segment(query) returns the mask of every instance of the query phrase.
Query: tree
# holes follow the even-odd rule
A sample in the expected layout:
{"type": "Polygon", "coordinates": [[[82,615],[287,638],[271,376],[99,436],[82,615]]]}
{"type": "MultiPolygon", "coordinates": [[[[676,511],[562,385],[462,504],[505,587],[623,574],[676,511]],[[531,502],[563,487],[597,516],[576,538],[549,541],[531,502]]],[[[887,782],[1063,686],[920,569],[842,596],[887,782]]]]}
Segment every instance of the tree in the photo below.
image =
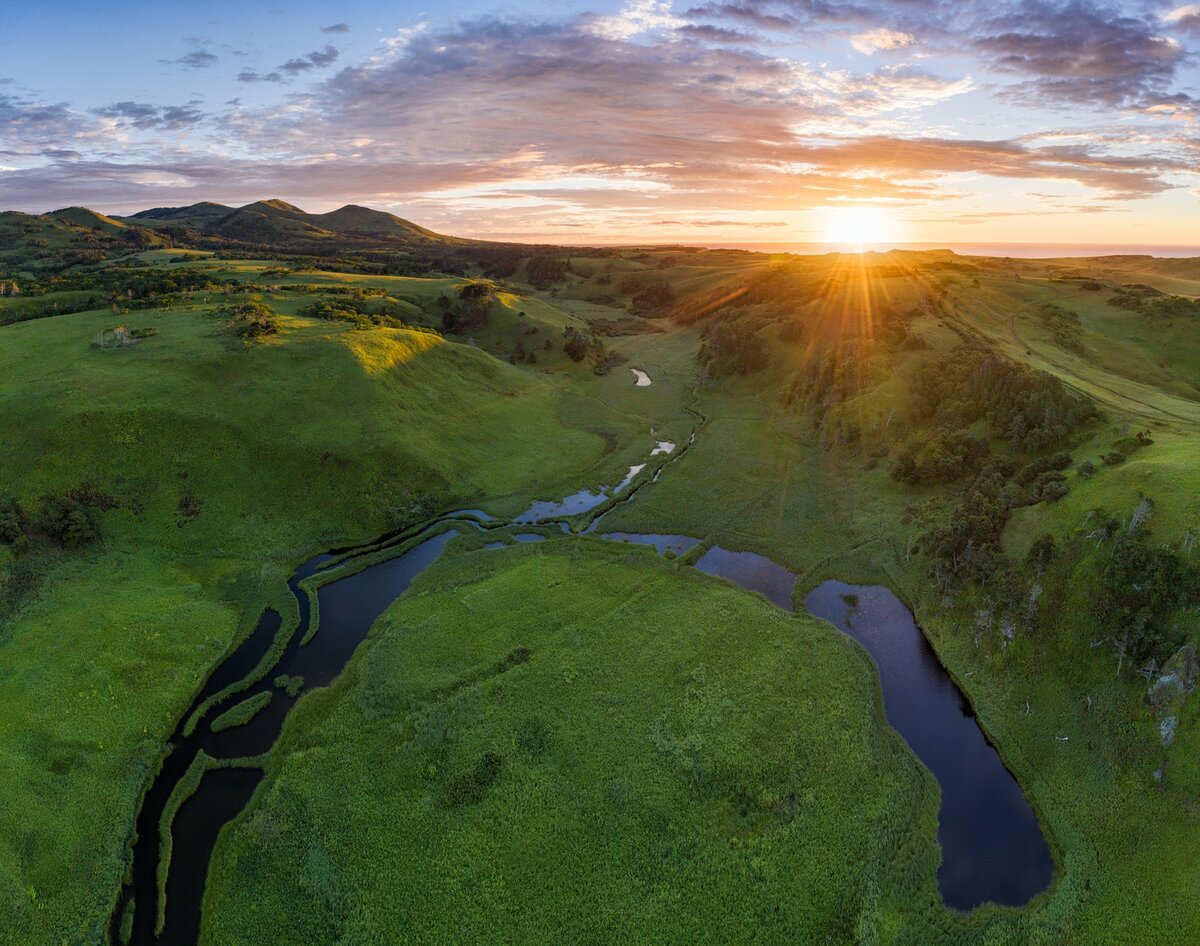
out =
{"type": "Polygon", "coordinates": [[[1056,544],[1053,536],[1047,533],[1040,536],[1032,545],[1027,556],[1027,562],[1035,568],[1038,574],[1041,574],[1053,559],[1056,551],[1056,544]]]}
{"type": "Polygon", "coordinates": [[[0,497],[0,543],[11,544],[17,541],[25,532],[28,525],[27,518],[23,509],[18,501],[13,497],[0,497]]]}
{"type": "Polygon", "coordinates": [[[594,338],[589,332],[569,326],[564,329],[564,338],[563,351],[574,361],[579,362],[583,360],[592,349],[595,342],[594,338]]]}

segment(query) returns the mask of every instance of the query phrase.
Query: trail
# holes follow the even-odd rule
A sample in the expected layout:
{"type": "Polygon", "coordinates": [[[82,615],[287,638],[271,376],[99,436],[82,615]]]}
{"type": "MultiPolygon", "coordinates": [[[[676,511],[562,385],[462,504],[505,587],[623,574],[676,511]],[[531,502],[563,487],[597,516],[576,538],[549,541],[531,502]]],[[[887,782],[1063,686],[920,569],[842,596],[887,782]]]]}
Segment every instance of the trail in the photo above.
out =
{"type": "MultiPolygon", "coordinates": [[[[984,311],[994,320],[1005,325],[1009,337],[1020,351],[1044,362],[1057,372],[1065,384],[1084,395],[1121,411],[1154,421],[1168,420],[1181,422],[1192,428],[1200,427],[1200,406],[1194,415],[1181,414],[1142,399],[1101,380],[1106,373],[1098,370],[1093,374],[1083,373],[1067,362],[1028,342],[1020,333],[1016,324],[1016,315],[1000,312],[986,299],[974,295],[970,301],[970,306],[984,311]]],[[[976,331],[994,337],[988,326],[967,322],[976,331]]],[[[1155,387],[1155,392],[1175,403],[1178,399],[1155,387]]],[[[1135,387],[1139,383],[1128,379],[1123,379],[1128,386],[1135,387]]]]}
{"type": "Polygon", "coordinates": [[[1007,323],[1009,332],[1014,342],[1023,349],[1030,352],[1060,371],[1075,379],[1086,388],[1078,385],[1069,385],[1084,394],[1089,394],[1088,388],[1100,389],[1112,398],[1111,405],[1127,412],[1154,419],[1159,419],[1164,416],[1194,426],[1200,425],[1200,417],[1190,417],[1173,412],[1114,389],[1094,378],[1084,375],[1066,363],[1048,354],[1040,348],[1036,350],[1023,339],[1016,327],[1015,315],[1009,315],[1007,323]],[[1137,405],[1146,410],[1139,410],[1129,405],[1137,405]]]}

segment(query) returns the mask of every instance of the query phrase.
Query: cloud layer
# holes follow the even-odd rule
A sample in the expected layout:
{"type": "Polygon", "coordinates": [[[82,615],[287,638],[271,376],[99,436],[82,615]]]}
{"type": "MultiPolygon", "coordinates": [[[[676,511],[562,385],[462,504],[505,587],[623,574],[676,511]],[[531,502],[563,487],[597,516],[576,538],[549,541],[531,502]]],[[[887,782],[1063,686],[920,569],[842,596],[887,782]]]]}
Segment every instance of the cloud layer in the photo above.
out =
{"type": "MultiPolygon", "coordinates": [[[[406,208],[434,225],[475,232],[501,226],[507,235],[592,226],[595,230],[761,230],[787,226],[787,215],[850,202],[872,202],[970,222],[989,193],[1019,188],[1027,205],[1004,213],[1108,212],[1194,189],[1199,152],[1189,71],[1200,8],[1150,9],[1030,0],[951,4],[937,0],[829,4],[818,0],[738,0],[689,6],[661,0],[633,0],[615,13],[549,20],[480,18],[458,24],[406,23],[371,56],[333,71],[345,58],[329,43],[269,67],[247,65],[234,75],[240,83],[280,88],[275,100],[259,105],[121,101],[84,108],[0,90],[0,205],[92,203],[111,209],[205,199],[246,200],[275,195],[330,204],[350,200],[406,208]]],[[[199,48],[173,63],[212,71],[218,57],[199,48]]],[[[320,28],[327,35],[348,33],[347,23],[320,28]]]]}

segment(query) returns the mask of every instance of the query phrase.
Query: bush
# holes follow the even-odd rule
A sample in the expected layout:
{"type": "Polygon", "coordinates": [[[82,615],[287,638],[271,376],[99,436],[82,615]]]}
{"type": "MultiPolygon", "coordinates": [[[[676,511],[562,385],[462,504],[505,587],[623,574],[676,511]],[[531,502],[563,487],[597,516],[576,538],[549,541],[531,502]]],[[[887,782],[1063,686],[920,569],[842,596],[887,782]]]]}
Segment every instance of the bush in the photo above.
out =
{"type": "Polygon", "coordinates": [[[597,343],[595,337],[588,332],[568,326],[564,330],[564,338],[563,351],[574,361],[579,362],[584,359],[597,343]]]}
{"type": "Polygon", "coordinates": [[[1032,545],[1027,555],[1027,563],[1034,567],[1040,572],[1052,561],[1056,552],[1056,545],[1054,537],[1048,533],[1040,536],[1032,545]]]}
{"type": "Polygon", "coordinates": [[[1128,656],[1139,662],[1162,655],[1174,646],[1168,625],[1172,613],[1179,607],[1196,602],[1200,576],[1195,567],[1168,549],[1149,547],[1144,528],[1118,533],[1111,556],[1101,565],[1099,593],[1093,598],[1093,616],[1100,626],[1111,629],[1121,657],[1128,656]]]}
{"type": "Polygon", "coordinates": [[[486,751],[470,771],[458,774],[449,779],[443,788],[442,801],[448,808],[474,804],[482,801],[489,787],[494,783],[500,772],[503,760],[501,756],[493,751],[486,751]]]}
{"type": "Polygon", "coordinates": [[[698,355],[699,361],[716,377],[731,375],[743,376],[758,372],[769,364],[770,356],[767,344],[758,334],[758,325],[751,321],[719,318],[707,324],[701,334],[702,342],[698,355]]]}
{"type": "Polygon", "coordinates": [[[66,548],[75,548],[91,543],[99,537],[99,532],[87,506],[78,500],[70,497],[57,497],[51,496],[43,499],[38,525],[39,529],[56,542],[66,548]]]}
{"type": "Polygon", "coordinates": [[[30,526],[28,518],[20,503],[14,497],[0,497],[0,543],[7,544],[12,544],[25,535],[30,526]]]}
{"type": "Polygon", "coordinates": [[[279,324],[276,315],[270,306],[262,302],[250,300],[221,307],[216,313],[225,318],[227,329],[244,340],[248,341],[279,333],[279,324]]]}

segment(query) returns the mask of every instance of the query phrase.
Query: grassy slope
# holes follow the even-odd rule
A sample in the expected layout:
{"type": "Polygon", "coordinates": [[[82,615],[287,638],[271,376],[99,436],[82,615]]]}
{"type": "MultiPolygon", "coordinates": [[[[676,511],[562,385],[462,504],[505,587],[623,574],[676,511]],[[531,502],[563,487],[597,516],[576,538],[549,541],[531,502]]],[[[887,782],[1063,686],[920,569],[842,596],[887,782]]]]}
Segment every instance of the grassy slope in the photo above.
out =
{"type": "Polygon", "coordinates": [[[91,480],[116,498],[120,507],[102,515],[105,543],[61,560],[0,635],[5,693],[0,722],[0,771],[10,794],[0,821],[0,902],[8,922],[2,940],[26,943],[88,940],[100,934],[123,867],[124,847],[140,792],[175,721],[215,660],[248,624],[292,562],[334,541],[372,534],[415,510],[488,496],[512,512],[548,483],[571,483],[598,463],[631,427],[619,418],[591,420],[608,438],[564,427],[558,416],[559,387],[471,349],[399,330],[353,331],[343,325],[284,318],[284,334],[252,348],[231,342],[211,316],[176,311],[157,318],[153,312],[132,313],[129,323],[158,327],[160,335],[124,352],[93,352],[87,341],[113,318],[108,313],[84,313],[6,327],[0,334],[0,489],[26,501],[91,480]],[[199,517],[180,520],[177,504],[186,492],[201,503],[199,517]]]}
{"type": "MultiPolygon", "coordinates": [[[[936,490],[902,490],[868,460],[821,449],[806,422],[780,407],[772,381],[725,380],[704,393],[699,405],[712,417],[697,445],[663,482],[606,520],[606,528],[688,532],[772,555],[801,572],[809,585],[828,575],[866,579],[884,577],[912,602],[939,652],[973,699],[983,721],[1031,792],[1065,863],[1064,879],[1029,912],[1030,924],[1051,940],[1079,943],[1189,943],[1200,920],[1191,891],[1200,883],[1200,847],[1193,802],[1200,785],[1193,759],[1198,737],[1195,705],[1182,720],[1176,744],[1165,756],[1136,677],[1117,682],[1111,650],[1090,648],[1087,587],[1075,587],[1048,620],[1052,635],[1019,641],[1003,658],[994,639],[977,651],[958,614],[928,593],[918,562],[908,560],[904,550],[921,526],[906,524],[905,508],[936,500],[936,490]],[[1171,760],[1160,786],[1149,775],[1166,758],[1171,760]]],[[[1172,544],[1197,525],[1195,428],[1183,420],[1195,410],[1170,382],[1162,388],[1128,376],[1138,369],[1117,358],[1122,374],[1095,360],[1070,356],[1035,329],[1032,303],[1080,292],[1026,278],[1019,283],[984,276],[980,291],[957,290],[963,301],[958,320],[1009,353],[1100,397],[1110,417],[1075,455],[1095,460],[1109,450],[1124,417],[1137,426],[1153,421],[1156,443],[1088,481],[1073,477],[1067,500],[1017,511],[1006,535],[1006,547],[1020,561],[1036,535],[1049,531],[1069,542],[1096,507],[1128,516],[1143,493],[1155,498],[1154,538],[1172,544]],[[1009,315],[1018,323],[1030,354],[1007,333],[1009,315]]],[[[1136,315],[1109,309],[1103,316],[1128,340],[1140,334],[1136,315]]],[[[1198,349],[1194,336],[1167,370],[1189,370],[1198,349]]],[[[940,348],[951,342],[928,318],[915,327],[940,348]]],[[[889,394],[887,383],[869,398],[873,407],[889,394]]]]}
{"type": "Polygon", "coordinates": [[[463,552],[429,572],[387,614],[335,687],[306,698],[288,723],[268,786],[222,840],[206,901],[205,942],[228,944],[352,941],[494,943],[850,942],[889,916],[932,904],[934,784],[879,720],[878,694],[864,654],[842,636],[808,618],[786,616],[765,602],[642,551],[604,544],[556,542],[495,553],[463,552]],[[498,778],[479,804],[446,805],[445,785],[491,750],[503,757],[498,778]],[[498,674],[494,668],[516,647],[530,648],[530,661],[498,674]]]}

